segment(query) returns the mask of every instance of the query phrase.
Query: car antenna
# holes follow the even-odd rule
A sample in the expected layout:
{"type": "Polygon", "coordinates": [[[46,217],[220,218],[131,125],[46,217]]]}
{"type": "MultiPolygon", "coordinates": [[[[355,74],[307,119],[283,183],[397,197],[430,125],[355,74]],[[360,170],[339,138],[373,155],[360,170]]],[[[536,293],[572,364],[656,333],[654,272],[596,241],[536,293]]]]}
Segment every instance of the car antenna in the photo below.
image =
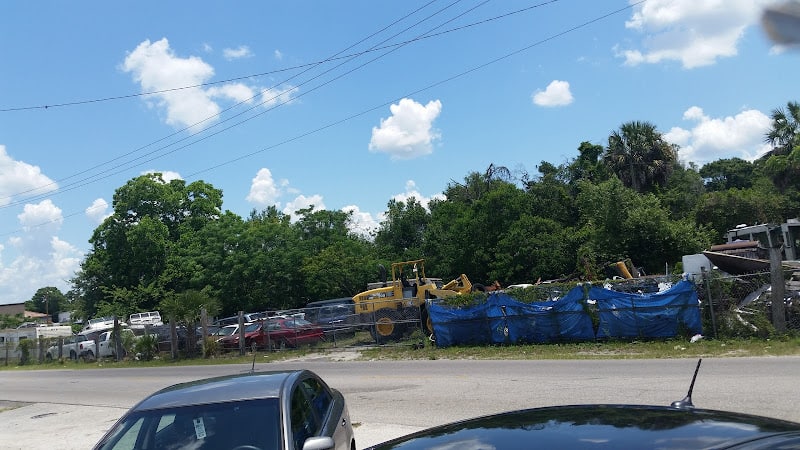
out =
{"type": "Polygon", "coordinates": [[[697,377],[698,373],[702,360],[702,357],[698,361],[691,383],[686,397],[681,400],[672,402],[671,407],[679,409],[690,409],[694,408],[691,398],[694,384],[697,377]]]}

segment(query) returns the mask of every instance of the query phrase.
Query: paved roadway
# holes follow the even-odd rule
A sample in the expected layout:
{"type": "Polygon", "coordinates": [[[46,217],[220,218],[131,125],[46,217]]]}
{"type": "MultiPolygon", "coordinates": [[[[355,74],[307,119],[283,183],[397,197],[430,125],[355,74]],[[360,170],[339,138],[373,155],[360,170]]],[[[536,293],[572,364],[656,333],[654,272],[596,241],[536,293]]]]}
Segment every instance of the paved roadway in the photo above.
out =
{"type": "MultiPolygon", "coordinates": [[[[685,396],[697,361],[693,359],[644,360],[522,361],[442,360],[406,361],[336,361],[318,360],[256,364],[256,370],[307,368],[315,371],[344,394],[349,406],[359,448],[427,427],[465,418],[513,409],[563,404],[602,403],[668,404],[685,396]]],[[[17,371],[0,371],[0,408],[20,401],[24,406],[0,412],[0,449],[89,449],[124,411],[149,393],[170,384],[212,376],[244,372],[250,369],[250,365],[221,365],[159,368],[17,371]]],[[[692,399],[697,407],[729,410],[771,416],[800,422],[800,357],[766,357],[762,358],[704,358],[692,399]]]]}

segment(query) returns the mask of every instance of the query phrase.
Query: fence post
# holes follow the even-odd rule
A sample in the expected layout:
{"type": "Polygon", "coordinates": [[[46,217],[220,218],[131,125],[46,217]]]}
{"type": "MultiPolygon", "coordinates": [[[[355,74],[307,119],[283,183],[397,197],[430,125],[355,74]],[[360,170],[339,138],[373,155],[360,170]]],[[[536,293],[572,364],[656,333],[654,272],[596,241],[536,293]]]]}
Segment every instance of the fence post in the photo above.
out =
{"type": "Polygon", "coordinates": [[[239,311],[238,318],[239,330],[238,328],[239,340],[239,351],[240,355],[245,355],[245,340],[244,317],[244,311],[239,311]]]}
{"type": "Polygon", "coordinates": [[[787,332],[784,301],[785,295],[785,282],[782,270],[782,245],[774,246],[769,249],[770,255],[771,291],[771,303],[772,323],[777,333],[783,334],[787,332]]]}
{"type": "Polygon", "coordinates": [[[712,297],[711,296],[710,279],[709,274],[705,267],[701,265],[701,272],[704,284],[706,288],[706,295],[709,307],[711,318],[713,335],[716,339],[718,337],[717,333],[717,329],[712,297]]]}

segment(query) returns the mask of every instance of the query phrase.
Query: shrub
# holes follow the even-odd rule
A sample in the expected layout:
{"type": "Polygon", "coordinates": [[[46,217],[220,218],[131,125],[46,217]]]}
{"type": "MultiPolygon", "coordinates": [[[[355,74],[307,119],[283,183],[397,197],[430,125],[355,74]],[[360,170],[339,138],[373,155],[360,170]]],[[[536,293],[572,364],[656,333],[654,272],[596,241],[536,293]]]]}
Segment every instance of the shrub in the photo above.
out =
{"type": "Polygon", "coordinates": [[[18,344],[17,349],[20,353],[20,365],[26,365],[30,360],[30,350],[34,344],[28,339],[20,339],[18,344]]]}
{"type": "Polygon", "coordinates": [[[203,354],[203,358],[209,358],[218,355],[220,352],[220,345],[214,337],[208,336],[204,339],[203,354]]]}
{"type": "Polygon", "coordinates": [[[139,337],[134,346],[134,349],[139,359],[147,361],[152,360],[154,356],[158,353],[158,336],[154,334],[146,334],[140,337],[139,337]]]}

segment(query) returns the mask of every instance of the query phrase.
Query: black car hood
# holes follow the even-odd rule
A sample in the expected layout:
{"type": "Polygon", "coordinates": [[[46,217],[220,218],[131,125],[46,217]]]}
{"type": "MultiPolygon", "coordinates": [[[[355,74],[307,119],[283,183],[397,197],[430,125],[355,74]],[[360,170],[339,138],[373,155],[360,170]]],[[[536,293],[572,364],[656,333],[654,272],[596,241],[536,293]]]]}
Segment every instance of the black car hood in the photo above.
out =
{"type": "Polygon", "coordinates": [[[733,448],[737,449],[800,448],[800,424],[757,416],[700,409],[684,410],[668,407],[625,405],[579,405],[529,409],[476,418],[428,429],[372,447],[376,449],[502,450],[511,449],[712,449],[733,448]]]}

